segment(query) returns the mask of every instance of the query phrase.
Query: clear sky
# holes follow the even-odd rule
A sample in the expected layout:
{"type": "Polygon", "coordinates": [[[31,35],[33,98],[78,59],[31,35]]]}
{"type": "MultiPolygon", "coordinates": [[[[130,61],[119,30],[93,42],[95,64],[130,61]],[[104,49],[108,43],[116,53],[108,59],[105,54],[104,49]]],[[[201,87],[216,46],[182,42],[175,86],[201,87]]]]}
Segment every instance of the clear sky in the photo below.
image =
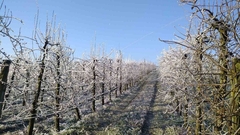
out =
{"type": "MultiPolygon", "coordinates": [[[[47,15],[50,19],[53,12],[56,14],[57,19],[56,21],[64,28],[68,35],[67,42],[70,47],[75,50],[75,57],[81,57],[83,53],[90,53],[91,47],[95,42],[97,46],[104,45],[106,51],[109,53],[111,49],[120,50],[122,51],[124,58],[130,58],[139,61],[144,59],[152,62],[157,63],[157,56],[160,56],[162,50],[168,48],[168,45],[160,42],[158,38],[171,40],[175,39],[174,34],[179,34],[179,31],[185,30],[181,27],[186,27],[188,23],[189,9],[190,9],[187,5],[183,6],[176,0],[5,0],[4,5],[12,12],[13,16],[23,20],[23,24],[16,21],[13,21],[10,27],[17,32],[21,26],[22,35],[30,36],[34,28],[34,18],[39,8],[39,19],[42,25],[46,22],[47,15]]],[[[2,40],[1,47],[7,52],[12,49],[3,42],[3,38],[1,36],[0,40],[2,40]]],[[[1,16],[4,10],[1,10],[1,16]]]]}

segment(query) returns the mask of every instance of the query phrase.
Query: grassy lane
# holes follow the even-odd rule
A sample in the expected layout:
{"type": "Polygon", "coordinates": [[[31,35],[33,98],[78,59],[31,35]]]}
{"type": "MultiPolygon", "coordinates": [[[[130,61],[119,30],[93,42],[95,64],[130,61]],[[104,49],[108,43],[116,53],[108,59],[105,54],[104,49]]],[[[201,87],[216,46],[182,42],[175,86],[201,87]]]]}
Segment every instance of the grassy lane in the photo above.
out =
{"type": "Polygon", "coordinates": [[[148,110],[146,116],[145,114],[145,119],[142,126],[141,130],[142,130],[141,134],[144,135],[150,134],[149,132],[151,127],[150,126],[152,125],[151,121],[152,121],[154,117],[153,108],[156,103],[155,104],[156,96],[156,95],[158,91],[157,86],[158,82],[157,79],[154,83],[154,87],[153,85],[154,90],[151,101],[150,102],[150,108],[148,110]]]}
{"type": "Polygon", "coordinates": [[[165,94],[164,90],[161,89],[157,82],[155,82],[154,89],[154,95],[151,102],[150,107],[145,118],[146,118],[144,122],[141,135],[179,135],[180,131],[181,133],[180,129],[182,122],[183,122],[181,117],[180,116],[176,114],[166,113],[167,107],[168,106],[167,102],[163,100],[165,96],[165,94]]]}
{"type": "Polygon", "coordinates": [[[138,87],[134,88],[118,97],[116,100],[100,111],[93,113],[86,117],[80,122],[79,122],[69,130],[63,134],[81,134],[104,135],[108,134],[113,135],[118,135],[135,134],[133,135],[141,134],[142,130],[142,126],[144,122],[149,109],[151,108],[150,105],[155,92],[154,87],[156,83],[151,80],[156,80],[156,72],[152,72],[147,76],[143,80],[138,87]]]}
{"type": "Polygon", "coordinates": [[[171,114],[166,113],[167,103],[163,100],[165,95],[163,89],[162,91],[158,83],[158,75],[156,71],[153,71],[141,82],[139,86],[126,92],[117,98],[116,100],[109,104],[103,109],[84,117],[84,119],[80,121],[66,131],[62,132],[62,134],[73,135],[77,134],[100,135],[164,135],[178,135],[177,131],[179,127],[182,123],[181,117],[171,114]]]}

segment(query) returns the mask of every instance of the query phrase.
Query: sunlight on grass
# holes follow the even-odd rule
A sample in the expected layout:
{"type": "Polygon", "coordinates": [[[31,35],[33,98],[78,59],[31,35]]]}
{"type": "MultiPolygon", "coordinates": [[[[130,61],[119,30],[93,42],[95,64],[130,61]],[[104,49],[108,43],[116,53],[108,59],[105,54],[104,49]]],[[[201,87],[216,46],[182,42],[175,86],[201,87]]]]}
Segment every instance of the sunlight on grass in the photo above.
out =
{"type": "Polygon", "coordinates": [[[150,130],[150,134],[153,135],[163,135],[164,131],[162,129],[158,128],[154,128],[150,130]]]}

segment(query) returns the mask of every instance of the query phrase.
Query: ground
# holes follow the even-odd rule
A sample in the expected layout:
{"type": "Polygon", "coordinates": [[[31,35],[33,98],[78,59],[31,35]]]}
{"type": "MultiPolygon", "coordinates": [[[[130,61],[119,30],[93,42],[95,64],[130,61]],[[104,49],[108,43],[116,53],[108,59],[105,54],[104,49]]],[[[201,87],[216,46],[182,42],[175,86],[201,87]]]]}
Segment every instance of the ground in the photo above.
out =
{"type": "MultiPolygon", "coordinates": [[[[147,75],[140,81],[138,85],[126,91],[125,91],[111,102],[109,102],[102,106],[98,103],[97,111],[92,113],[88,113],[83,115],[81,120],[67,119],[61,121],[61,130],[58,134],[62,135],[105,135],[173,135],[177,135],[181,132],[182,133],[181,129],[182,121],[181,117],[175,114],[169,113],[166,112],[168,106],[166,101],[164,101],[165,91],[161,89],[161,87],[158,81],[158,76],[157,71],[153,71],[147,75]]],[[[26,131],[26,127],[23,125],[27,125],[27,121],[7,123],[3,121],[0,124],[0,134],[24,134],[26,131]]],[[[57,134],[54,130],[53,129],[53,119],[37,119],[36,126],[36,133],[39,134],[43,133],[48,134],[57,134]]]]}
{"type": "Polygon", "coordinates": [[[138,87],[134,88],[120,96],[113,102],[109,104],[104,108],[86,117],[80,122],[77,123],[73,126],[67,131],[61,133],[64,134],[78,134],[101,135],[107,135],[105,134],[114,135],[164,135],[174,135],[180,133],[180,127],[183,121],[180,116],[173,114],[168,114],[166,111],[167,103],[163,100],[165,95],[163,94],[165,93],[161,88],[158,81],[158,76],[156,70],[144,78],[138,87]]]}

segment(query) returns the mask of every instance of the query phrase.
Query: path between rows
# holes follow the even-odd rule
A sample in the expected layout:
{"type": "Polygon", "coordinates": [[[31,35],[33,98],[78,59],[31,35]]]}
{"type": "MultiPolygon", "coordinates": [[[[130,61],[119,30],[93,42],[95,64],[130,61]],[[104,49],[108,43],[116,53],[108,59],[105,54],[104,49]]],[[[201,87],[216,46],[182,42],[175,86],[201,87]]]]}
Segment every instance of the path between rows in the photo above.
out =
{"type": "Polygon", "coordinates": [[[173,125],[174,121],[173,122],[173,117],[169,115],[164,113],[167,105],[163,100],[163,92],[161,92],[158,82],[158,75],[156,71],[152,71],[148,76],[146,76],[143,82],[141,82],[139,86],[133,89],[128,92],[124,93],[120,96],[113,102],[103,109],[86,117],[79,123],[72,127],[72,130],[76,130],[78,134],[103,135],[107,134],[112,135],[144,135],[164,134],[164,129],[169,126],[173,125]]]}

